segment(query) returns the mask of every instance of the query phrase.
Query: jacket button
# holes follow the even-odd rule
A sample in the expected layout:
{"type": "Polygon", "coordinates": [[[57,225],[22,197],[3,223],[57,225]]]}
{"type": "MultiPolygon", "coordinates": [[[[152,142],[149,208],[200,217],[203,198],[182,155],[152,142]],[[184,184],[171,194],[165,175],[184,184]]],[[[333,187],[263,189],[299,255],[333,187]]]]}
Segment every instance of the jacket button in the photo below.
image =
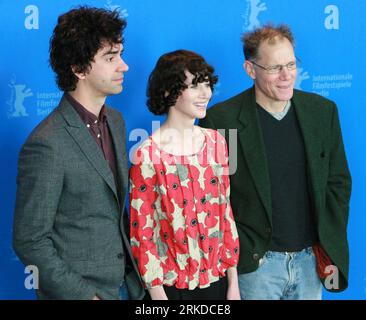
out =
{"type": "Polygon", "coordinates": [[[255,253],[254,255],[253,253],[253,259],[255,260],[259,260],[259,254],[255,253]]]}
{"type": "Polygon", "coordinates": [[[124,255],[121,253],[120,252],[117,256],[118,259],[123,259],[124,255]]]}

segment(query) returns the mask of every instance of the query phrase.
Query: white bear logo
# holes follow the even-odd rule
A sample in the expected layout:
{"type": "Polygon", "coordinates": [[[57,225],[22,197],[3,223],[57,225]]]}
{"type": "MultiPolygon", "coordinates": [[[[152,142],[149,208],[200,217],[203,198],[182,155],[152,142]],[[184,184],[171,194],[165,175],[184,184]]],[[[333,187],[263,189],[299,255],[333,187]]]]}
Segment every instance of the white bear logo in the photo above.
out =
{"type": "Polygon", "coordinates": [[[260,23],[258,17],[260,13],[267,10],[266,4],[265,3],[260,1],[261,0],[247,0],[249,4],[249,11],[247,15],[243,15],[242,17],[246,19],[246,25],[244,29],[250,31],[260,26],[260,23]]]}
{"type": "Polygon", "coordinates": [[[297,75],[295,83],[295,88],[302,90],[301,85],[303,81],[310,78],[310,77],[307,71],[305,73],[303,69],[304,68],[299,68],[298,66],[297,71],[297,75]]]}
{"type": "Polygon", "coordinates": [[[9,102],[11,108],[9,116],[12,117],[16,117],[27,116],[29,115],[26,110],[24,106],[24,102],[25,98],[32,96],[33,96],[33,94],[30,88],[26,89],[26,85],[22,84],[16,84],[15,79],[12,79],[9,85],[12,89],[12,100],[11,98],[9,102]]]}

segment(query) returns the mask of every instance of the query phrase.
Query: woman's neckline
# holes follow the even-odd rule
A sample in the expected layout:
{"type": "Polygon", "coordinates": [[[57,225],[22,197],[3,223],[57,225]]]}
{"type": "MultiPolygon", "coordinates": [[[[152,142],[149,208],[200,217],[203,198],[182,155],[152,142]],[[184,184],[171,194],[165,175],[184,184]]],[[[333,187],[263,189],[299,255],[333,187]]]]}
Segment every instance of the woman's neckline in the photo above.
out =
{"type": "Polygon", "coordinates": [[[201,154],[204,150],[207,144],[207,135],[204,129],[200,127],[197,127],[200,129],[204,136],[204,140],[201,147],[200,148],[197,152],[185,155],[186,154],[174,154],[165,150],[159,146],[157,142],[152,138],[152,134],[150,137],[149,135],[149,138],[156,148],[161,151],[161,152],[170,156],[177,157],[190,157],[195,156],[201,154]]]}

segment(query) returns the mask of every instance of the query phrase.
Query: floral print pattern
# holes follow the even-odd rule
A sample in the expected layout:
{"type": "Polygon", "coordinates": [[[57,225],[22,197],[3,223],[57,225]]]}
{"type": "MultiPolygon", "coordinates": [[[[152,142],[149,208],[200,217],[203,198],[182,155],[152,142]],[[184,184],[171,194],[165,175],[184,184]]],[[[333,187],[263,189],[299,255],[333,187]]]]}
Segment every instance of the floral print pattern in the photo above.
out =
{"type": "Polygon", "coordinates": [[[237,265],[239,254],[239,244],[237,231],[229,201],[230,191],[227,147],[225,139],[216,130],[202,129],[205,135],[205,144],[198,153],[187,156],[175,156],[160,149],[151,137],[142,143],[136,152],[130,172],[131,243],[133,255],[137,261],[142,278],[147,288],[163,285],[174,285],[180,289],[205,288],[223,276],[228,268],[237,265]]]}

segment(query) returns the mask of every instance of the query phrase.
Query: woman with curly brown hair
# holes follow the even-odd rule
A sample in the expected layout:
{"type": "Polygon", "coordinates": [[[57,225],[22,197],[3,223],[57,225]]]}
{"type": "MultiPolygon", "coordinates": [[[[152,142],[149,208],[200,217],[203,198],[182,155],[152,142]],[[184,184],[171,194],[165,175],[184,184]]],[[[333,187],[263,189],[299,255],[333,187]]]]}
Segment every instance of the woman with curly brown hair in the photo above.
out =
{"type": "Polygon", "coordinates": [[[149,110],[156,115],[167,114],[167,120],[137,149],[130,172],[131,186],[130,192],[131,214],[131,244],[133,254],[138,263],[143,281],[152,299],[240,299],[236,267],[239,255],[239,243],[229,199],[228,157],[225,139],[215,130],[201,128],[194,124],[195,120],[205,117],[207,105],[212,95],[213,86],[217,81],[213,68],[199,55],[190,51],[180,50],[162,55],[149,78],[147,92],[149,110]]]}

